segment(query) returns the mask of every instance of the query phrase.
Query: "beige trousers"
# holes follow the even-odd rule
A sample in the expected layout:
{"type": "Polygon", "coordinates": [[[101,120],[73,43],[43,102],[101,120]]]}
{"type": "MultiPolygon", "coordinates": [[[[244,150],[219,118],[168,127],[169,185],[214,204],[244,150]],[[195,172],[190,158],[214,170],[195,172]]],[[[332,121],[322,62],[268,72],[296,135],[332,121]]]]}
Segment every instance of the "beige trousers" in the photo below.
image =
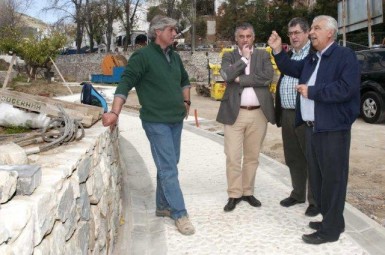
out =
{"type": "Polygon", "coordinates": [[[228,188],[228,196],[232,198],[238,198],[242,196],[254,195],[254,188],[256,172],[259,162],[259,155],[263,141],[266,135],[267,125],[267,120],[261,109],[252,110],[240,109],[238,117],[236,121],[233,125],[224,125],[224,147],[226,158],[226,169],[228,188]]]}

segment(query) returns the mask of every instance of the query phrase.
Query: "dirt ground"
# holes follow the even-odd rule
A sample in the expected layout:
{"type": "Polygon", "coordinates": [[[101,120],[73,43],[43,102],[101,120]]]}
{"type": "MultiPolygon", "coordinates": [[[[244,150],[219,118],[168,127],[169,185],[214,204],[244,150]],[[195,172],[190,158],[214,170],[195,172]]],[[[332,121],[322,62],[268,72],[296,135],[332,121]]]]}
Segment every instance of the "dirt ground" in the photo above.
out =
{"type": "MultiPolygon", "coordinates": [[[[385,227],[385,123],[376,125],[365,123],[362,119],[358,119],[353,125],[352,134],[349,181],[348,184],[347,201],[365,214],[385,227]]],[[[194,110],[196,110],[198,118],[202,118],[206,120],[198,121],[201,128],[218,133],[223,132],[223,125],[215,121],[220,102],[207,97],[198,96],[194,88],[191,89],[191,99],[192,103],[190,111],[190,118],[194,118],[194,110]]],[[[281,134],[281,129],[273,125],[269,124],[267,133],[263,147],[262,152],[272,158],[284,164],[283,148],[281,134]]],[[[129,96],[126,104],[127,109],[134,110],[140,107],[134,91],[129,96]]],[[[286,197],[289,194],[282,194],[282,198],[286,197]]]]}
{"type": "MultiPolygon", "coordinates": [[[[347,201],[367,215],[385,227],[385,123],[375,125],[366,123],[359,118],[353,125],[352,134],[349,181],[348,186],[347,201]]],[[[207,130],[218,133],[223,132],[223,126],[215,121],[220,102],[207,97],[198,96],[194,88],[191,89],[191,100],[192,102],[190,114],[193,119],[195,109],[198,117],[206,120],[199,120],[200,127],[207,130]]],[[[281,129],[269,124],[262,152],[280,162],[284,163],[283,151],[281,135],[281,129]]],[[[14,88],[15,90],[37,95],[57,96],[70,94],[69,89],[60,84],[38,84],[21,85],[14,88]]],[[[134,91],[129,96],[126,106],[126,110],[133,111],[137,111],[140,106],[134,91]]],[[[82,86],[76,87],[71,86],[72,93],[80,93],[82,86]]],[[[282,194],[283,198],[289,194],[282,194]]]]}

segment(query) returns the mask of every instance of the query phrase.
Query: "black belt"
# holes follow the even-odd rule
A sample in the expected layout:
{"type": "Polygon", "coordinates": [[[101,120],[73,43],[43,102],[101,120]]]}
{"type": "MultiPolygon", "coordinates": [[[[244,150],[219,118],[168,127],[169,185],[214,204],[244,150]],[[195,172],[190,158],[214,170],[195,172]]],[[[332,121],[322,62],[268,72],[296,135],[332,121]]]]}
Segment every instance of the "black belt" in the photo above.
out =
{"type": "Polygon", "coordinates": [[[305,124],[309,127],[314,127],[314,121],[305,121],[305,124]]]}
{"type": "Polygon", "coordinates": [[[261,107],[259,106],[240,106],[241,109],[252,110],[258,109],[261,107]]]}

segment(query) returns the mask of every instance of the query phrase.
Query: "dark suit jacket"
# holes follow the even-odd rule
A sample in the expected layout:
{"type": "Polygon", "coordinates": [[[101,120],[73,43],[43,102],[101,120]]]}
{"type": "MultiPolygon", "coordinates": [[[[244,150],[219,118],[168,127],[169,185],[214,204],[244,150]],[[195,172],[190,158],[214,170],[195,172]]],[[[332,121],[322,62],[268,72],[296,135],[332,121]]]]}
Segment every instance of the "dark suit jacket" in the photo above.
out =
{"type": "MultiPolygon", "coordinates": [[[[315,86],[308,86],[308,98],[314,101],[314,116],[315,118],[314,131],[319,132],[343,130],[349,130],[352,124],[359,114],[360,102],[360,67],[354,51],[349,48],[339,46],[334,42],[322,55],[322,59],[317,74],[315,86]]],[[[282,73],[299,78],[299,84],[306,84],[311,76],[316,67],[318,59],[315,53],[311,53],[304,59],[300,61],[291,60],[285,52],[281,51],[280,53],[274,56],[278,67],[282,73]]],[[[299,95],[297,96],[296,113],[296,126],[301,125],[303,121],[301,116],[299,95]]]]}
{"type": "Polygon", "coordinates": [[[274,104],[272,95],[268,89],[273,77],[273,70],[269,53],[263,50],[255,49],[254,50],[250,60],[250,75],[245,75],[245,68],[247,66],[242,59],[237,49],[232,52],[225,53],[222,59],[221,70],[221,74],[226,83],[226,89],[220,105],[217,117],[217,121],[221,123],[230,125],[234,124],[239,113],[241,95],[245,87],[253,87],[260,103],[261,108],[268,121],[273,124],[275,124],[274,110],[274,104]],[[234,81],[237,77],[241,78],[239,83],[234,81]]]}
{"type": "MultiPolygon", "coordinates": [[[[281,98],[280,91],[281,81],[284,75],[285,74],[281,73],[280,77],[277,83],[275,101],[275,118],[277,127],[281,127],[282,123],[282,113],[281,98]]],[[[308,54],[312,54],[316,53],[315,49],[311,46],[308,54]]],[[[288,57],[289,55],[290,59],[293,54],[292,50],[291,50],[289,51],[288,52],[288,57]]],[[[297,93],[297,96],[299,96],[299,93],[297,93]]],[[[299,112],[299,109],[296,109],[296,111],[298,110],[299,112]]]]}

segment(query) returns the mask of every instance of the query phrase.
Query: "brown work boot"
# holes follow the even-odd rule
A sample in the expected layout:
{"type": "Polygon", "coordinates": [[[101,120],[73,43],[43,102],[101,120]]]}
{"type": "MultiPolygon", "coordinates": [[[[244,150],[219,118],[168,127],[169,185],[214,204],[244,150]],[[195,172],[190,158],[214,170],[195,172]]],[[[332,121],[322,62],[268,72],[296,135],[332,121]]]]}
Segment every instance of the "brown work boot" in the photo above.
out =
{"type": "Polygon", "coordinates": [[[195,233],[195,229],[191,222],[187,216],[182,216],[182,217],[175,220],[175,224],[181,234],[186,235],[191,235],[195,233]]]}
{"type": "Polygon", "coordinates": [[[170,217],[171,219],[171,211],[167,209],[162,210],[158,209],[156,209],[156,213],[155,211],[156,216],[161,217],[170,217]]]}

